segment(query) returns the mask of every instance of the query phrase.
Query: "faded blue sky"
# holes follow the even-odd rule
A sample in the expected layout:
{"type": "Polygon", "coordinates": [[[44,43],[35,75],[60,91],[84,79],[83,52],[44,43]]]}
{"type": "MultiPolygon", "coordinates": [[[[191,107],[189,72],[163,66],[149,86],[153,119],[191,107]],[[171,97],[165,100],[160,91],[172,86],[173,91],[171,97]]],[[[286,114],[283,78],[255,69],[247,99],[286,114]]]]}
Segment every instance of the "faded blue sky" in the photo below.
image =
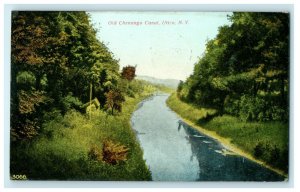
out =
{"type": "Polygon", "coordinates": [[[204,52],[206,40],[214,38],[218,31],[218,27],[230,23],[227,18],[228,13],[222,12],[90,12],[92,22],[95,28],[99,29],[98,38],[107,45],[109,49],[113,52],[116,59],[120,59],[120,66],[133,65],[137,65],[137,74],[166,79],[168,78],[185,80],[193,71],[194,65],[204,52]],[[141,25],[123,25],[123,22],[141,22],[141,25]],[[164,21],[174,22],[176,24],[163,25],[164,21]],[[159,23],[159,25],[147,25],[149,21],[159,23]],[[181,20],[183,24],[178,24],[181,20]],[[116,25],[111,24],[116,21],[116,25]]]}

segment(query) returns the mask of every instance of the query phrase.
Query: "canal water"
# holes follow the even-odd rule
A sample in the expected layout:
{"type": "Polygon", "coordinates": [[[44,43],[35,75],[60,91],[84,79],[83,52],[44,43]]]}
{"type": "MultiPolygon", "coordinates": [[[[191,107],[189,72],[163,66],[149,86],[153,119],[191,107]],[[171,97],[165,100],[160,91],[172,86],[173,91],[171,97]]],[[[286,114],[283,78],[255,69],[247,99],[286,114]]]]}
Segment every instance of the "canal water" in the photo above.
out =
{"type": "Polygon", "coordinates": [[[283,181],[284,177],[258,164],[243,157],[233,153],[216,140],[207,136],[192,128],[181,120],[179,116],[175,113],[165,104],[169,94],[158,94],[145,100],[139,104],[139,108],[135,111],[131,119],[132,126],[135,131],[144,153],[144,158],[152,174],[153,181],[283,181]]]}

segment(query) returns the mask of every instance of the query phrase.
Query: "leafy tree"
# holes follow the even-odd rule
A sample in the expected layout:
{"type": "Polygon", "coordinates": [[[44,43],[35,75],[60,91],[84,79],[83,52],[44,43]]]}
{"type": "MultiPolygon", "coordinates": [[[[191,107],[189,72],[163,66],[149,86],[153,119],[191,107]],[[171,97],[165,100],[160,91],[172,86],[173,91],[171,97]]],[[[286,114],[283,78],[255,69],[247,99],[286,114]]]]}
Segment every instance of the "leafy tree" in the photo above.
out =
{"type": "Polygon", "coordinates": [[[213,39],[207,42],[205,52],[203,56],[194,67],[194,73],[181,85],[178,94],[180,98],[197,104],[203,106],[213,107],[219,110],[219,114],[226,113],[230,113],[239,116],[245,116],[245,112],[249,109],[259,108],[251,117],[242,119],[263,120],[287,120],[288,115],[288,77],[289,55],[289,15],[284,13],[252,13],[244,12],[242,13],[234,13],[228,18],[233,24],[220,27],[218,35],[213,39]],[[257,103],[263,103],[264,106],[273,106],[273,111],[267,108],[260,108],[257,103]],[[248,103],[244,106],[242,103],[248,103]],[[273,115],[268,114],[273,113],[273,115]]]}
{"type": "Polygon", "coordinates": [[[14,119],[11,123],[13,139],[20,138],[31,138],[32,136],[37,134],[38,124],[35,119],[36,119],[37,106],[35,104],[41,103],[41,98],[44,98],[43,93],[40,89],[40,84],[43,72],[43,65],[49,60],[41,54],[42,50],[52,39],[47,37],[48,29],[45,23],[45,19],[37,13],[33,13],[23,14],[23,12],[13,12],[12,17],[12,22],[11,55],[12,68],[11,79],[11,119],[14,119]],[[28,85],[24,84],[28,82],[28,85]]]}
{"type": "Polygon", "coordinates": [[[134,79],[135,75],[136,67],[134,66],[126,66],[122,68],[122,70],[121,74],[122,78],[126,79],[130,81],[132,81],[134,79]]]}
{"type": "Polygon", "coordinates": [[[177,95],[180,97],[179,93],[182,91],[184,84],[185,83],[181,80],[180,79],[177,89],[177,95]]]}
{"type": "Polygon", "coordinates": [[[12,137],[21,139],[32,138],[32,135],[37,135],[41,126],[43,113],[50,109],[58,109],[64,113],[71,108],[78,108],[79,103],[86,103],[89,99],[90,84],[92,83],[93,87],[93,93],[101,103],[105,103],[106,98],[105,93],[116,87],[120,78],[118,61],[114,59],[112,54],[105,45],[96,38],[96,31],[90,23],[88,15],[84,12],[59,12],[20,11],[12,13],[11,67],[11,117],[12,137]],[[30,123],[30,130],[27,128],[30,123]],[[24,114],[24,110],[29,112],[24,114]]]}
{"type": "Polygon", "coordinates": [[[122,108],[122,102],[126,101],[125,100],[124,96],[122,95],[121,91],[117,90],[110,90],[109,92],[105,94],[106,96],[106,107],[111,110],[112,115],[114,115],[114,110],[118,110],[117,111],[121,112],[122,108]]]}

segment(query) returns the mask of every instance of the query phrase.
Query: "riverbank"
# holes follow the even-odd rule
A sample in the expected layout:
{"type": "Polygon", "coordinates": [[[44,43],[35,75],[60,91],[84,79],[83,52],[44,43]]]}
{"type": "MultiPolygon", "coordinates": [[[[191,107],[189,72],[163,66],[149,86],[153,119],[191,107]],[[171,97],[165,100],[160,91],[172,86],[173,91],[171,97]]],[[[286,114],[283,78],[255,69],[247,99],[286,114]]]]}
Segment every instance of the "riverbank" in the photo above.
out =
{"type": "Polygon", "coordinates": [[[41,134],[34,140],[30,142],[24,142],[18,145],[11,146],[11,175],[25,175],[27,179],[42,180],[97,180],[104,181],[108,180],[117,181],[147,181],[151,180],[151,174],[143,158],[143,152],[131,127],[130,122],[131,115],[137,109],[137,104],[158,90],[159,89],[149,84],[144,84],[140,87],[140,91],[132,97],[127,97],[121,112],[114,115],[110,115],[101,110],[94,111],[91,115],[83,114],[75,110],[70,110],[63,116],[59,113],[53,112],[54,119],[44,122],[41,134]],[[125,147],[129,150],[125,161],[120,161],[117,165],[110,164],[100,159],[91,158],[91,156],[103,157],[103,144],[108,140],[125,147]]]}
{"type": "Polygon", "coordinates": [[[285,145],[288,140],[288,127],[285,131],[286,125],[277,123],[275,125],[263,123],[243,123],[232,117],[224,116],[220,117],[216,117],[204,124],[199,124],[199,120],[208,114],[212,114],[216,111],[212,109],[197,108],[199,107],[188,104],[178,99],[175,92],[167,99],[167,105],[174,111],[181,116],[181,117],[186,123],[203,133],[219,141],[227,148],[232,151],[276,172],[284,177],[288,177],[287,170],[281,169],[267,162],[262,159],[266,154],[271,155],[268,158],[278,161],[279,155],[288,150],[288,146],[285,145]],[[262,154],[261,159],[255,156],[255,155],[259,155],[258,152],[262,154]],[[283,132],[285,134],[280,134],[279,132],[283,132]]]}

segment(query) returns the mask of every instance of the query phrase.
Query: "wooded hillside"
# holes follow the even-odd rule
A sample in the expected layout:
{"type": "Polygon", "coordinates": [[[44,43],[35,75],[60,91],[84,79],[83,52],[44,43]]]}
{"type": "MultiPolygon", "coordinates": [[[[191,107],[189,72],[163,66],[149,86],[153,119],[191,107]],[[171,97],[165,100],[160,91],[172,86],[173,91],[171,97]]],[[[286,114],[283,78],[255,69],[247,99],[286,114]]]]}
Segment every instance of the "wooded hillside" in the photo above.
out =
{"type": "Polygon", "coordinates": [[[119,84],[120,78],[118,61],[113,58],[113,54],[109,51],[105,45],[96,38],[96,32],[90,23],[88,15],[84,12],[13,12],[12,16],[11,65],[11,120],[12,135],[13,139],[25,139],[31,138],[38,134],[43,115],[50,116],[55,111],[59,111],[63,114],[71,108],[80,109],[81,104],[89,101],[91,86],[93,98],[97,97],[102,107],[106,102],[105,94],[111,90],[119,89],[119,84]]]}
{"type": "Polygon", "coordinates": [[[268,121],[272,120],[281,121],[288,121],[288,99],[289,81],[288,77],[289,71],[289,14],[283,13],[234,13],[229,18],[232,24],[220,27],[218,35],[213,39],[208,41],[206,45],[206,51],[195,65],[193,74],[184,82],[181,82],[178,88],[178,96],[183,100],[194,103],[200,106],[216,108],[219,114],[225,113],[240,117],[243,121],[268,121]]]}

